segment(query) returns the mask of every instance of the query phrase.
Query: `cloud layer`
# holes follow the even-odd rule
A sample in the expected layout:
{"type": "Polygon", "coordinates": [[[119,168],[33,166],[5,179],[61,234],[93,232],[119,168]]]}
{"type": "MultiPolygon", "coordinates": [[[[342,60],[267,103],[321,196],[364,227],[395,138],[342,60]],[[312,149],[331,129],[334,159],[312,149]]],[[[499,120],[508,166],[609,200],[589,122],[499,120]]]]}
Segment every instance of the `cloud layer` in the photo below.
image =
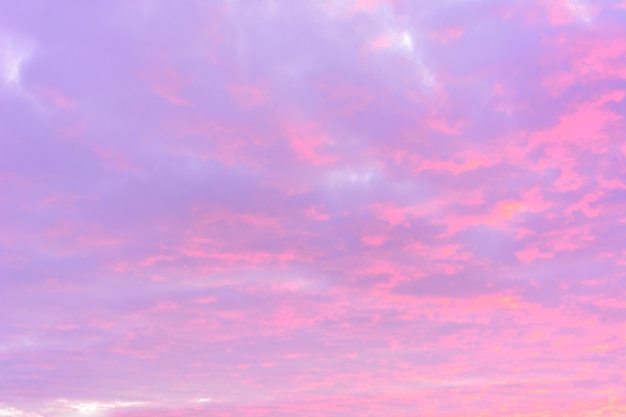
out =
{"type": "Polygon", "coordinates": [[[24,417],[367,416],[482,417],[596,416],[625,414],[626,234],[626,3],[612,0],[346,0],[30,1],[0,1],[0,416],[24,417]]]}

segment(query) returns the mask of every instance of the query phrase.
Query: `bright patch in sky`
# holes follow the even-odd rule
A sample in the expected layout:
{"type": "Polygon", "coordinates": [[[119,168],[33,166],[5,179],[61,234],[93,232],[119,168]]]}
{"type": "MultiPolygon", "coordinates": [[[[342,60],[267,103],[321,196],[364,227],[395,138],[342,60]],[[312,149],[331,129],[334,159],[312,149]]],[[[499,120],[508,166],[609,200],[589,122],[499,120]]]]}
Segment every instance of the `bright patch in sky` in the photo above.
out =
{"type": "Polygon", "coordinates": [[[14,39],[6,37],[2,38],[0,34],[0,62],[2,71],[2,75],[5,83],[10,84],[18,83],[20,80],[22,66],[31,53],[30,48],[18,42],[14,39]]]}
{"type": "Polygon", "coordinates": [[[577,17],[586,22],[590,21],[591,17],[588,6],[581,0],[568,0],[568,5],[577,17]]]}

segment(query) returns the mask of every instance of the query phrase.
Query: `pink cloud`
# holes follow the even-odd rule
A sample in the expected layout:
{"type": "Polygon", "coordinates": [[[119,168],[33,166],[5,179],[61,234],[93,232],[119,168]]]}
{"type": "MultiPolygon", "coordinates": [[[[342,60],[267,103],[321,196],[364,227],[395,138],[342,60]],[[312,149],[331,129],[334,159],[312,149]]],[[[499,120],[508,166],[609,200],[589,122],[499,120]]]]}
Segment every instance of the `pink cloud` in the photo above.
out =
{"type": "Polygon", "coordinates": [[[330,155],[320,150],[326,145],[332,145],[334,141],[321,131],[319,126],[315,122],[295,123],[289,122],[285,127],[285,134],[295,154],[301,159],[315,165],[328,164],[335,161],[336,157],[330,155]]]}
{"type": "Polygon", "coordinates": [[[621,333],[626,315],[624,299],[626,151],[624,129],[625,17],[620,1],[428,2],[375,0],[162,2],[150,1],[70,2],[3,2],[0,9],[0,415],[21,417],[260,416],[471,416],[622,415],[625,409],[621,333]]]}

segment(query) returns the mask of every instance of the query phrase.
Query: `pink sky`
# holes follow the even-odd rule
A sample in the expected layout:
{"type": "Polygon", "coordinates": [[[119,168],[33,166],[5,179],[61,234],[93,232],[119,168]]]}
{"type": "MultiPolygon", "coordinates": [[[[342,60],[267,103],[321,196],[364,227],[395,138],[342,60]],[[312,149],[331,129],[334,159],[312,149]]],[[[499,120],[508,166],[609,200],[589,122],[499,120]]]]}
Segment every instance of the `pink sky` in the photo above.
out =
{"type": "Polygon", "coordinates": [[[0,0],[0,417],[467,417],[626,416],[626,2],[619,0],[22,0],[0,0]]]}

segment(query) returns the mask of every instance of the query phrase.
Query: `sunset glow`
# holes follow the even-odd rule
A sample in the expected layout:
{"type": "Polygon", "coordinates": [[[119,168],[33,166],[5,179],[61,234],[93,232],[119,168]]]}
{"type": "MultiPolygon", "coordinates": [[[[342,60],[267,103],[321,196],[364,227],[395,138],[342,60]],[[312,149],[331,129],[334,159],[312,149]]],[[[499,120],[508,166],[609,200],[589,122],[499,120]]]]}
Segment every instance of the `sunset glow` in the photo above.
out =
{"type": "Polygon", "coordinates": [[[0,0],[0,417],[590,417],[626,416],[626,1],[613,0],[0,0]]]}

